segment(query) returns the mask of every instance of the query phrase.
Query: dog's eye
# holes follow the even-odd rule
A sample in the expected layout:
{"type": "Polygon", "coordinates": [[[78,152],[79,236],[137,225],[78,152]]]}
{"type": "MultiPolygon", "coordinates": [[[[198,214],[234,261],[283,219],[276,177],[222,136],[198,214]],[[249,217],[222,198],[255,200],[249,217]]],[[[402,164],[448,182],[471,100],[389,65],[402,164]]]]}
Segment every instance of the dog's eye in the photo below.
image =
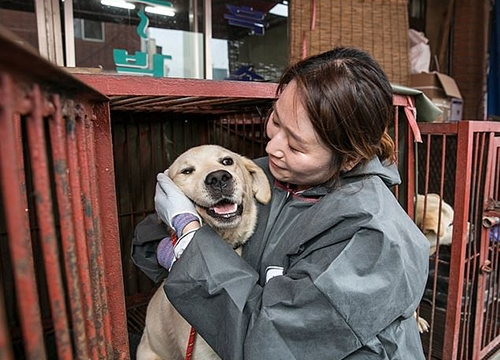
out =
{"type": "Polygon", "coordinates": [[[226,166],[229,166],[234,164],[234,162],[232,158],[228,157],[223,159],[222,159],[221,163],[226,166]]]}
{"type": "Polygon", "coordinates": [[[188,168],[183,169],[182,168],[181,173],[185,175],[189,175],[194,172],[194,168],[190,167],[188,168]]]}

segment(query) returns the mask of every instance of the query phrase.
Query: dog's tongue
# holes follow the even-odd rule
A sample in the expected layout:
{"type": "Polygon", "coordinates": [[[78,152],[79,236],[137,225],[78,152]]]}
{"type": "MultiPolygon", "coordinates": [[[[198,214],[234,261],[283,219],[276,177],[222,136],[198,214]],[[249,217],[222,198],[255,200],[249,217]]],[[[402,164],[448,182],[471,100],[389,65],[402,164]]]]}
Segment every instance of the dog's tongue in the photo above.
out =
{"type": "Polygon", "coordinates": [[[235,204],[225,203],[221,204],[218,204],[212,208],[215,213],[223,215],[225,214],[234,213],[237,209],[237,205],[235,204]]]}

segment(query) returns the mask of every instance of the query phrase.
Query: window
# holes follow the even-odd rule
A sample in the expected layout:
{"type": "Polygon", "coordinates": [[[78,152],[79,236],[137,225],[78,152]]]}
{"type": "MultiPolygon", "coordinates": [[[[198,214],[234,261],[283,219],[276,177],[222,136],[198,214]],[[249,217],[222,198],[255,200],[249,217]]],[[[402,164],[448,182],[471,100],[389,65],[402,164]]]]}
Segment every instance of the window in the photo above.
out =
{"type": "Polygon", "coordinates": [[[104,42],[104,24],[99,21],[87,20],[75,18],[74,21],[74,28],[75,38],[90,41],[95,41],[104,42]]]}

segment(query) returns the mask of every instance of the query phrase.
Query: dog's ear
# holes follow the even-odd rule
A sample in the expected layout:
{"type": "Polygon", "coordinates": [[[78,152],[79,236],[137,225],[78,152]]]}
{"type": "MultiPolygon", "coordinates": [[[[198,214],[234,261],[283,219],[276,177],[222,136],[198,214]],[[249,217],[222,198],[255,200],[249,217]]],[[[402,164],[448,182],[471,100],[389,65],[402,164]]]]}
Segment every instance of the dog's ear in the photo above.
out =
{"type": "MultiPolygon", "coordinates": [[[[427,204],[424,205],[425,201],[425,197],[421,195],[417,195],[416,223],[421,229],[424,234],[430,231],[436,234],[438,233],[438,214],[432,200],[431,193],[427,198],[427,204]],[[425,208],[425,215],[424,212],[424,206],[425,208]]],[[[443,229],[440,230],[443,231],[443,229]]]]}
{"type": "Polygon", "coordinates": [[[259,203],[265,204],[269,202],[271,198],[271,189],[268,178],[262,169],[251,160],[247,158],[243,157],[243,163],[245,167],[250,174],[252,178],[252,189],[254,196],[259,203]]]}
{"type": "Polygon", "coordinates": [[[417,225],[419,225],[424,233],[431,231],[440,236],[438,237],[443,237],[451,223],[453,222],[454,212],[451,206],[445,202],[441,200],[439,196],[435,194],[428,194],[425,218],[423,213],[424,209],[424,196],[418,194],[417,203],[417,225]],[[441,215],[439,215],[439,210],[441,210],[441,215]],[[438,232],[438,227],[439,229],[439,235],[438,232]],[[439,219],[441,223],[439,224],[439,219]]]}
{"type": "MultiPolygon", "coordinates": [[[[438,222],[437,215],[435,214],[426,214],[422,224],[422,230],[425,234],[429,231],[435,232],[433,233],[438,234],[438,222]]],[[[444,229],[442,225],[439,230],[440,232],[439,236],[442,237],[444,234],[445,229],[444,229]]]]}

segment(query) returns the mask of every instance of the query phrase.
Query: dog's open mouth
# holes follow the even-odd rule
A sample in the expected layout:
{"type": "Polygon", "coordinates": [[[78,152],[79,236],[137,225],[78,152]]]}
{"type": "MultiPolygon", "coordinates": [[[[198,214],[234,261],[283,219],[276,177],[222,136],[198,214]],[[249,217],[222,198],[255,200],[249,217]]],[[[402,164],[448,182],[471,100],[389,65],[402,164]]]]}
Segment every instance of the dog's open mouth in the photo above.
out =
{"type": "Polygon", "coordinates": [[[233,218],[242,214],[243,207],[242,206],[227,200],[222,200],[213,206],[206,208],[207,213],[210,217],[228,220],[233,218]]]}

